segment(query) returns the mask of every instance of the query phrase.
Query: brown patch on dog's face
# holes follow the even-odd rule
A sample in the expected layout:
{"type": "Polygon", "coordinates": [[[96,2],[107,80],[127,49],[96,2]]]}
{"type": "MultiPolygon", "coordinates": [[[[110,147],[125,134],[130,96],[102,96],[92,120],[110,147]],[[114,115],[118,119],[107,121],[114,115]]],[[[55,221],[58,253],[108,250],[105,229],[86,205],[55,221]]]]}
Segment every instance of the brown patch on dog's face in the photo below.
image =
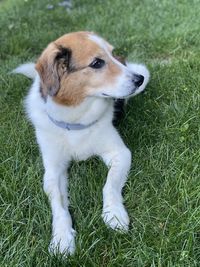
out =
{"type": "Polygon", "coordinates": [[[53,97],[54,101],[63,105],[74,106],[80,104],[87,96],[95,94],[95,91],[102,87],[105,87],[115,83],[122,70],[120,65],[113,61],[111,56],[112,46],[105,41],[103,41],[103,46],[102,46],[88,38],[91,33],[85,32],[78,32],[65,35],[53,42],[46,48],[37,62],[36,67],[41,79],[42,94],[46,97],[49,95],[53,97]],[[102,64],[102,68],[94,68],[94,61],[100,59],[102,64]]]}

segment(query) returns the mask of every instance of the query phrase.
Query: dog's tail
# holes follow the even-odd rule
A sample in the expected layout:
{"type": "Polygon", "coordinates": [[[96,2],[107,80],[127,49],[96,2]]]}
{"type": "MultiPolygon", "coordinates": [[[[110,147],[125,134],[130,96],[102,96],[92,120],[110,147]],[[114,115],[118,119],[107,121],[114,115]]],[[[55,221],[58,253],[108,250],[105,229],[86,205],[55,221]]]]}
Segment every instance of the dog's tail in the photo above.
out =
{"type": "Polygon", "coordinates": [[[35,78],[37,74],[37,72],[35,68],[35,64],[31,62],[30,63],[26,63],[19,66],[10,73],[18,74],[22,74],[31,79],[35,79],[35,78]]]}

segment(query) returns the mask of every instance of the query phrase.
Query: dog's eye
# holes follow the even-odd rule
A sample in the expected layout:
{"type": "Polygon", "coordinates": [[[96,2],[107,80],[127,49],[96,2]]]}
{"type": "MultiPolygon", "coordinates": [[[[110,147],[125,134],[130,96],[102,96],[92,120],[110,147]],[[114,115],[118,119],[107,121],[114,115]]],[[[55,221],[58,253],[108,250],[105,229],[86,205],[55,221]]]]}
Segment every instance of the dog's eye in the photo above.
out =
{"type": "Polygon", "coordinates": [[[105,64],[105,61],[99,58],[95,58],[95,60],[89,65],[91,68],[98,69],[102,68],[105,64]]]}

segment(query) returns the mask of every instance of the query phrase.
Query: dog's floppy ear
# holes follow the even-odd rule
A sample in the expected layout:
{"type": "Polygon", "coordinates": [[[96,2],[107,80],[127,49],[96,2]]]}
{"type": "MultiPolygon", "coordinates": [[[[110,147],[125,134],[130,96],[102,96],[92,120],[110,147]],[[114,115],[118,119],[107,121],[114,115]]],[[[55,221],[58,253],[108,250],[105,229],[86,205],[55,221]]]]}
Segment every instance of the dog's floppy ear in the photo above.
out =
{"type": "Polygon", "coordinates": [[[60,81],[62,77],[63,74],[66,73],[69,68],[69,64],[71,56],[71,50],[67,48],[60,46],[56,45],[55,43],[51,43],[44,51],[38,60],[35,67],[40,76],[41,80],[41,86],[42,94],[45,98],[47,95],[54,96],[55,96],[59,90],[60,86],[60,81]]]}

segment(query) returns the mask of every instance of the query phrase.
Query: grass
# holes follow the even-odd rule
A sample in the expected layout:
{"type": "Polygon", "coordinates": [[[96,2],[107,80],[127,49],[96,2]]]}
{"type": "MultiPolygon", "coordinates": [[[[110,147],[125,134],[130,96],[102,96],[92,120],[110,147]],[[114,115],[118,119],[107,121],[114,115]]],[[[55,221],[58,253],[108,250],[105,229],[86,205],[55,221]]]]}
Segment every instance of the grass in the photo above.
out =
{"type": "Polygon", "coordinates": [[[9,0],[0,2],[0,61],[0,116],[1,120],[0,131],[0,171],[1,179],[0,202],[0,230],[1,234],[0,247],[0,267],[56,266],[76,266],[87,267],[94,266],[179,267],[200,266],[200,150],[199,146],[200,138],[200,35],[199,26],[200,2],[196,0],[189,1],[121,0],[102,1],[98,0],[74,0],[72,9],[68,12],[63,8],[56,5],[59,1],[42,0],[9,0]],[[105,181],[107,170],[101,161],[95,158],[79,163],[73,163],[70,173],[70,208],[74,221],[74,226],[78,234],[76,239],[77,249],[73,257],[66,258],[48,255],[48,244],[50,239],[51,219],[50,207],[42,189],[42,179],[43,169],[32,126],[27,122],[23,109],[23,99],[31,83],[24,77],[8,75],[8,72],[21,63],[36,59],[43,49],[50,41],[67,32],[78,30],[91,30],[97,32],[112,42],[122,54],[128,55],[128,59],[146,63],[151,71],[151,79],[146,94],[135,97],[128,104],[125,117],[119,128],[125,142],[133,153],[134,158],[127,185],[124,190],[125,203],[131,219],[130,231],[126,234],[120,234],[106,228],[101,219],[102,197],[101,189],[105,181]],[[54,9],[50,10],[46,8],[47,4],[54,4],[54,9]]]}

